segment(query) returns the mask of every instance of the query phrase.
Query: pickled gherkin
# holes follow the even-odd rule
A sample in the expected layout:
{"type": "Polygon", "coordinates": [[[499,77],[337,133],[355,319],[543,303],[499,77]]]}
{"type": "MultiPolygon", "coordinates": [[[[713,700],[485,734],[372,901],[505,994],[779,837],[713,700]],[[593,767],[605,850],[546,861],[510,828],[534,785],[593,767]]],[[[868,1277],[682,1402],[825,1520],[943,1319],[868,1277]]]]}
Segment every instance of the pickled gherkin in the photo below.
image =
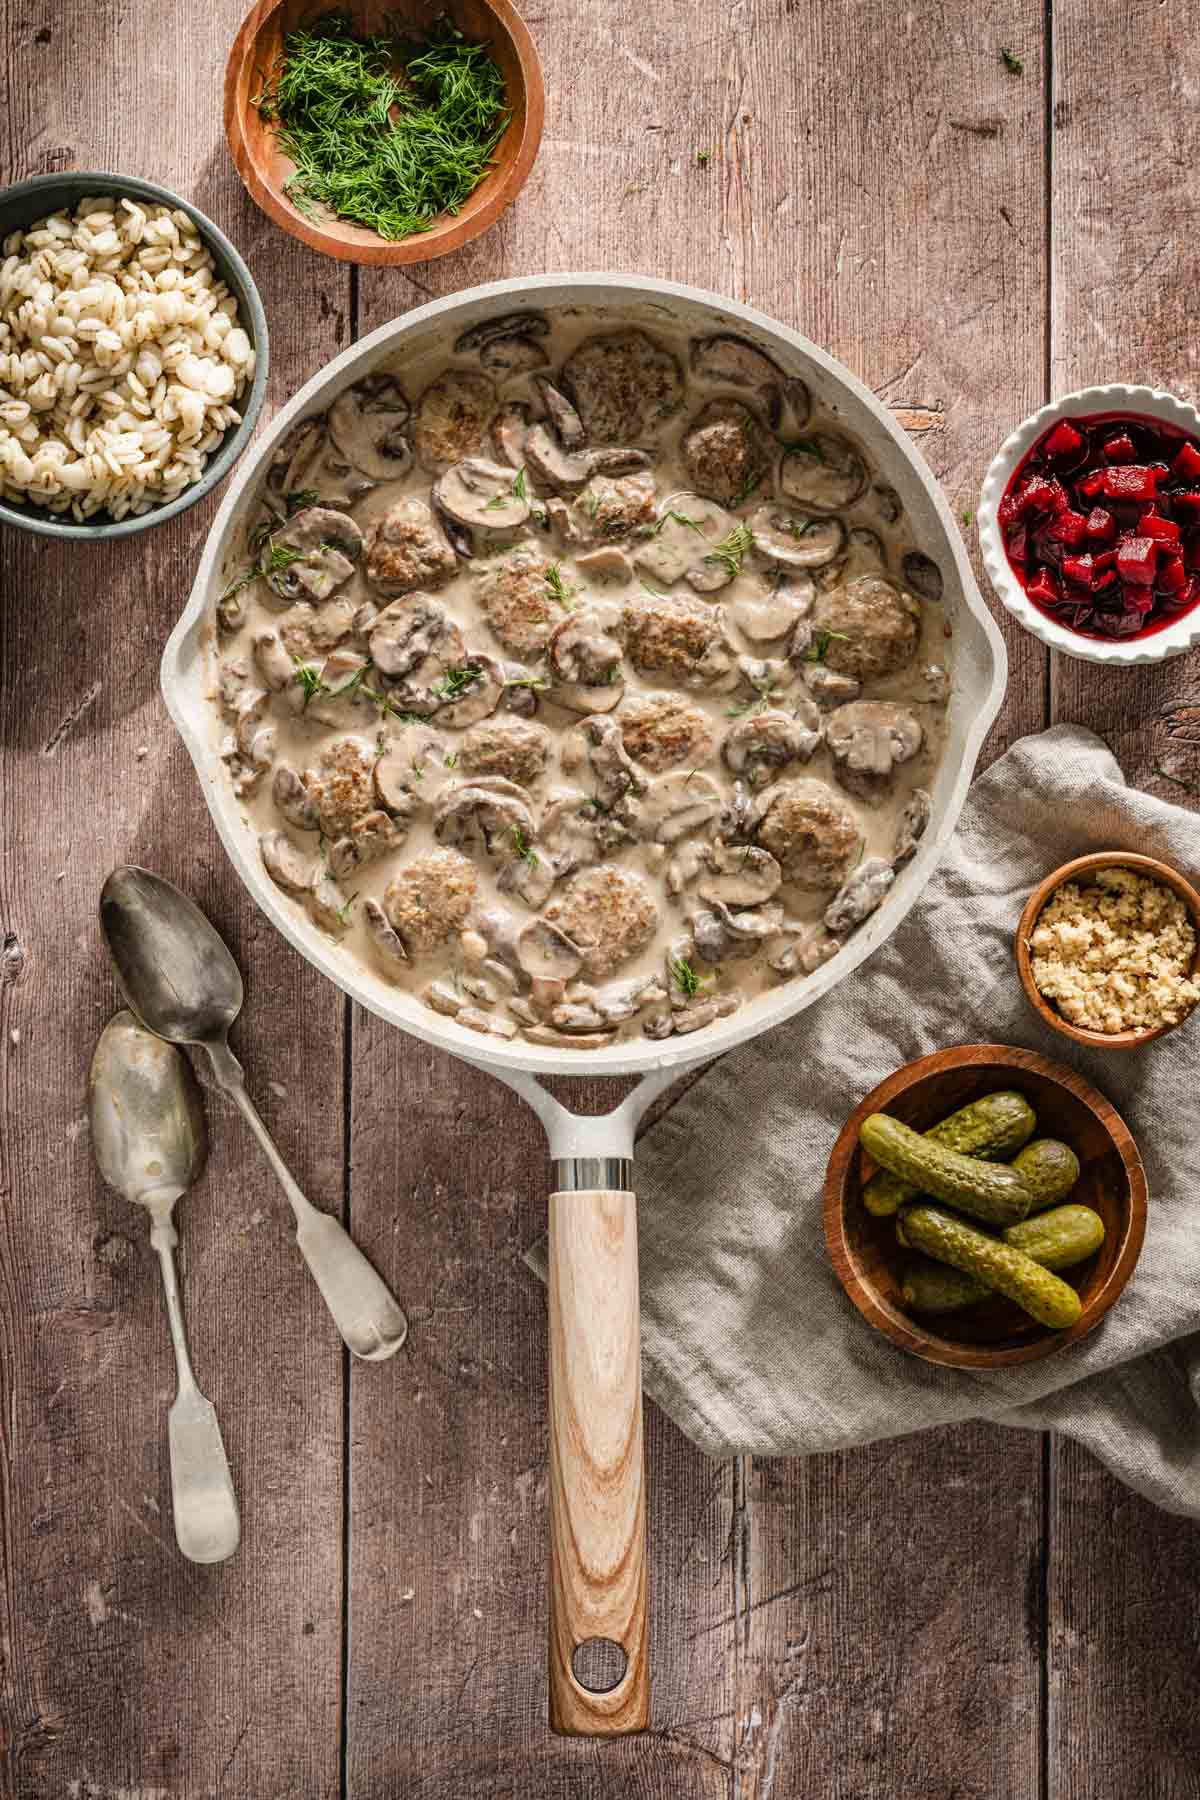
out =
{"type": "MultiPolygon", "coordinates": [[[[1018,1092],[1005,1090],[986,1095],[946,1117],[924,1134],[927,1139],[945,1148],[982,1159],[997,1160],[1011,1155],[1028,1142],[1036,1128],[1036,1117],[1027,1100],[1018,1092]]],[[[896,1213],[901,1205],[914,1200],[920,1190],[887,1169],[879,1169],[862,1190],[865,1208],[875,1216],[887,1216],[896,1213]]]]}
{"type": "Polygon", "coordinates": [[[1083,1306],[1075,1290],[1020,1249],[994,1237],[937,1206],[918,1203],[902,1211],[898,1231],[904,1244],[979,1280],[1004,1295],[1049,1329],[1064,1330],[1077,1323],[1083,1306]]]}
{"type": "Polygon", "coordinates": [[[1080,1165],[1075,1153],[1065,1143],[1050,1138],[1034,1140],[1026,1145],[1010,1165],[1033,1194],[1031,1212],[1037,1213],[1063,1199],[1070,1193],[1079,1177],[1080,1165]]]}
{"type": "Polygon", "coordinates": [[[873,1114],[864,1121],[860,1133],[861,1144],[874,1161],[911,1184],[920,1194],[928,1194],[991,1224],[1008,1225],[1026,1217],[1032,1204],[1032,1193],[1011,1169],[947,1149],[886,1114],[873,1114]]]}
{"type": "MultiPolygon", "coordinates": [[[[1104,1242],[1105,1227],[1098,1213],[1085,1206],[1068,1203],[1007,1228],[1001,1235],[1004,1242],[1022,1251],[1042,1267],[1056,1270],[1074,1266],[1090,1258],[1104,1242]]],[[[906,1306],[916,1312],[930,1314],[956,1311],[979,1302],[993,1291],[982,1280],[921,1256],[911,1258],[902,1272],[901,1292],[906,1306]]]]}

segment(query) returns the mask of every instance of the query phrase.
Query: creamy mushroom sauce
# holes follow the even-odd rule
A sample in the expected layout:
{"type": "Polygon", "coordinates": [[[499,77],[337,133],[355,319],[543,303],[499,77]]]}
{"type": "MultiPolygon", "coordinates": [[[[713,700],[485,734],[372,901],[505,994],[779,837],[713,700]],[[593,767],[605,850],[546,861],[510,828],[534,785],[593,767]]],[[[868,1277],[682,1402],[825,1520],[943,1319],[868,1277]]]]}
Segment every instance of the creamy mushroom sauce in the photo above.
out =
{"type": "Polygon", "coordinates": [[[899,501],[840,423],[748,341],[721,333],[698,337],[573,309],[487,321],[432,354],[380,368],[289,434],[273,461],[244,554],[260,574],[231,584],[217,605],[213,698],[223,724],[222,754],[272,879],[353,957],[480,1033],[577,1048],[694,1031],[784,981],[809,976],[881,902],[926,825],[950,688],[941,571],[914,543],[899,501]]]}

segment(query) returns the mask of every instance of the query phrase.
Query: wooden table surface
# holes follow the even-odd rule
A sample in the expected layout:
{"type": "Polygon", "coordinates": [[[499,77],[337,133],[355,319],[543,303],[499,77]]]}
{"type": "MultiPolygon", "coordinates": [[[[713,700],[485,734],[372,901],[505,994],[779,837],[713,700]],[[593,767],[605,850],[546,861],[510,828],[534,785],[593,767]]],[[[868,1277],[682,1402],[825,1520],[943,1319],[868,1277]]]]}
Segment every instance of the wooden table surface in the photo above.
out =
{"type": "MultiPolygon", "coordinates": [[[[1068,1442],[969,1426],[806,1461],[707,1461],[655,1407],[648,1407],[655,1674],[652,1733],[603,1747],[551,1738],[545,1724],[546,1369],[543,1297],[519,1261],[544,1216],[545,1154],[533,1119],[503,1087],[356,1011],[265,924],[233,876],[158,695],[158,654],[183,601],[214,503],[128,545],[58,548],[20,533],[2,537],[0,1155],[0,1795],[88,1800],[482,1800],[584,1797],[728,1800],[1179,1800],[1200,1795],[1200,1710],[1195,1706],[1200,1535],[1129,1494],[1068,1442]],[[165,1437],[174,1370],[144,1221],[97,1182],[82,1099],[91,1046],[117,1001],[94,921],[101,878],[122,860],[147,862],[193,892],[239,955],[250,997],[237,1039],[268,1120],[309,1194],[345,1217],[411,1312],[411,1341],[394,1364],[350,1367],[302,1267],[279,1193],[234,1116],[210,1102],[215,1154],[203,1186],[182,1211],[185,1296],[199,1377],[222,1417],[242,1505],[244,1546],[225,1568],[190,1567],[173,1547],[165,1437]]],[[[612,269],[673,277],[740,298],[812,336],[864,378],[911,429],[957,511],[972,511],[985,462],[1009,428],[1051,394],[1105,378],[1152,382],[1195,398],[1200,41],[1187,0],[553,0],[526,0],[548,79],[547,135],[529,186],[501,225],[464,252],[407,273],[355,271],[313,256],[266,221],[242,195],[220,131],[220,73],[244,0],[1,0],[3,179],[79,165],[160,177],[217,219],[252,263],[272,325],[270,410],[355,336],[435,295],[520,272],[612,269]]],[[[1052,658],[1005,622],[1012,664],[1008,702],[986,754],[1055,719],[1081,720],[1109,738],[1131,780],[1182,801],[1200,790],[1200,687],[1195,656],[1125,675],[1052,658]]]]}

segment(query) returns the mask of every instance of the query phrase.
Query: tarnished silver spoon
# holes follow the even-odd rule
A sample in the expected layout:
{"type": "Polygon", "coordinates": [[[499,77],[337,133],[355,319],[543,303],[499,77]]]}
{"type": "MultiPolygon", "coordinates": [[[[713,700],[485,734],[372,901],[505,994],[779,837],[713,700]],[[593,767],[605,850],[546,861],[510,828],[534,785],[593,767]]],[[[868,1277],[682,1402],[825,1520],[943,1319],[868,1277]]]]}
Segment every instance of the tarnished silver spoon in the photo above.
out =
{"type": "Polygon", "coordinates": [[[122,1010],[109,1021],[96,1046],[88,1082],[92,1148],[104,1180],[128,1200],[149,1210],[152,1243],[160,1259],[169,1325],[177,1367],[177,1393],[168,1414],[174,1524],[177,1543],[184,1556],[197,1563],[216,1563],[233,1555],[241,1538],[238,1509],[222,1437],[213,1407],[196,1384],[187,1343],[174,1259],[177,1238],[172,1216],[175,1203],[202,1173],[207,1148],[203,1111],[196,1082],[185,1055],[139,1025],[130,1012],[122,1010]]]}
{"type": "Polygon", "coordinates": [[[216,1079],[244,1116],[285,1191],[295,1213],[298,1245],[344,1341],[354,1354],[368,1360],[386,1360],[403,1345],[408,1321],[381,1278],[335,1217],[313,1208],[291,1175],[245,1089],[244,1072],[226,1037],[243,1004],[243,984],[236,962],[216,930],[195,904],[169,881],[137,866],[115,868],[103,885],[99,917],[120,986],[130,1007],[144,1026],[172,1043],[203,1046],[216,1079]]]}

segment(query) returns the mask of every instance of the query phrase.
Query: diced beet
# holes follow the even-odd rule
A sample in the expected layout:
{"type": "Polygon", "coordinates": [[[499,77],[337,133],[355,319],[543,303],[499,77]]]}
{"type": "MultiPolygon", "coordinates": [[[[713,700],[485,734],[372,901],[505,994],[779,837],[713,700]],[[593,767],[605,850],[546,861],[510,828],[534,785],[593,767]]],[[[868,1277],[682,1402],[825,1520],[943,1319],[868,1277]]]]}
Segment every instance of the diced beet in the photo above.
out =
{"type": "Polygon", "coordinates": [[[1082,498],[1090,501],[1098,498],[1105,490],[1105,479],[1106,471],[1102,469],[1097,469],[1089,472],[1080,477],[1076,483],[1077,490],[1082,498]]]}
{"type": "Polygon", "coordinates": [[[1200,524],[1200,491],[1191,490],[1173,493],[1171,503],[1174,511],[1181,516],[1185,523],[1200,524]]]}
{"type": "Polygon", "coordinates": [[[1082,544],[1087,535],[1087,519],[1083,514],[1068,507],[1057,514],[1048,529],[1051,538],[1069,547],[1074,548],[1082,544]]]}
{"type": "Polygon", "coordinates": [[[1073,462],[1079,460],[1086,451],[1086,442],[1082,433],[1070,422],[1062,419],[1049,433],[1043,441],[1041,448],[1046,457],[1056,462],[1073,462]]]}
{"type": "Polygon", "coordinates": [[[1060,622],[1073,629],[1079,630],[1094,624],[1095,616],[1091,607],[1083,604],[1077,604],[1060,610],[1060,622]]]}
{"type": "Polygon", "coordinates": [[[1017,494],[1010,488],[1003,497],[997,509],[997,520],[1001,530],[1007,530],[1017,519],[1020,511],[1017,494]]]}
{"type": "Polygon", "coordinates": [[[1113,465],[1130,464],[1135,461],[1137,453],[1132,438],[1126,430],[1107,438],[1103,445],[1103,454],[1106,462],[1113,465]]]}
{"type": "Polygon", "coordinates": [[[1179,545],[1181,538],[1180,527],[1173,521],[1162,516],[1152,509],[1142,513],[1137,530],[1139,536],[1151,537],[1161,544],[1173,547],[1179,545]]]}
{"type": "Polygon", "coordinates": [[[1027,532],[1023,523],[1010,529],[1006,537],[1006,548],[1011,559],[1016,562],[1024,563],[1027,558],[1027,532]]]}
{"type": "Polygon", "coordinates": [[[1200,533],[1189,534],[1184,554],[1185,558],[1185,565],[1189,573],[1200,573],[1200,533]]]}
{"type": "Polygon", "coordinates": [[[1093,580],[1093,557],[1089,554],[1081,555],[1064,555],[1062,563],[1062,572],[1066,581],[1090,590],[1093,580]]]}
{"type": "Polygon", "coordinates": [[[1102,542],[1110,542],[1116,535],[1116,523],[1112,513],[1102,507],[1096,506],[1089,512],[1086,523],[1088,536],[1094,540],[1102,542]]]}
{"type": "Polygon", "coordinates": [[[1158,553],[1158,546],[1154,539],[1149,537],[1133,537],[1119,544],[1117,554],[1117,567],[1123,583],[1149,587],[1154,582],[1158,553]]]}
{"type": "Polygon", "coordinates": [[[1190,482],[1200,481],[1200,449],[1195,444],[1185,441],[1174,458],[1171,466],[1172,474],[1176,480],[1190,482]]]}
{"type": "Polygon", "coordinates": [[[1170,595],[1177,595],[1188,587],[1188,576],[1183,557],[1177,554],[1165,556],[1161,559],[1156,578],[1156,584],[1160,591],[1170,595]]]}
{"type": "Polygon", "coordinates": [[[1017,503],[1020,514],[1027,517],[1031,513],[1036,514],[1057,513],[1067,509],[1070,503],[1065,491],[1057,480],[1034,474],[1028,481],[1018,497],[1017,503]]]}
{"type": "Polygon", "coordinates": [[[1055,606],[1061,597],[1058,584],[1051,572],[1044,568],[1038,570],[1027,586],[1027,594],[1035,601],[1046,606],[1055,606]]]}
{"type": "MultiPolygon", "coordinates": [[[[1123,502],[1155,500],[1159,478],[1156,471],[1146,465],[1128,464],[1109,467],[1103,471],[1103,490],[1108,499],[1123,502]]],[[[1196,499],[1200,504],[1200,494],[1196,499]]]]}
{"type": "Polygon", "coordinates": [[[1124,610],[1136,610],[1144,614],[1152,610],[1156,602],[1153,588],[1148,585],[1126,582],[1122,588],[1124,610]]]}

